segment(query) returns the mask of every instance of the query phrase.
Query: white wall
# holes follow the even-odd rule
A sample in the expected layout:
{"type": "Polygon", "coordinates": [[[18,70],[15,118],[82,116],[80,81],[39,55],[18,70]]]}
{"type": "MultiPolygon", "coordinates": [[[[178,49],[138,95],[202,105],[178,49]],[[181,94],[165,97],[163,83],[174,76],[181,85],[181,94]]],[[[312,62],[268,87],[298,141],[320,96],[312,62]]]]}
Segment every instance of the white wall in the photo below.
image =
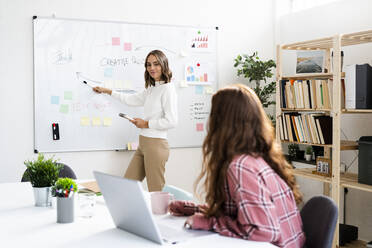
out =
{"type": "MultiPolygon", "coordinates": [[[[334,2],[334,3],[283,16],[279,20],[276,39],[278,44],[284,44],[332,36],[338,33],[349,33],[372,29],[372,2],[369,0],[344,0],[334,2]]],[[[372,193],[363,192],[358,190],[350,190],[347,195],[346,206],[346,223],[359,226],[359,239],[372,240],[372,193]]],[[[341,139],[357,140],[361,136],[368,136],[372,135],[372,115],[343,115],[341,121],[341,139]]],[[[358,45],[341,49],[345,52],[344,65],[355,63],[370,63],[372,66],[372,44],[358,45]]],[[[299,183],[305,194],[305,200],[314,194],[318,194],[322,185],[313,181],[304,179],[299,179],[299,183]]],[[[292,56],[283,57],[284,63],[283,74],[293,74],[295,70],[295,62],[292,56]]],[[[356,151],[341,152],[341,159],[346,165],[350,165],[352,161],[357,155],[356,151]]],[[[350,172],[357,172],[357,161],[350,166],[350,172]]],[[[340,211],[343,211],[342,202],[340,211]]],[[[344,169],[344,165],[340,168],[344,169]]]]}
{"type": "MultiPolygon", "coordinates": [[[[135,1],[123,0],[7,0],[0,0],[0,132],[0,182],[10,182],[19,181],[25,168],[23,161],[37,157],[33,152],[33,85],[32,16],[50,16],[54,14],[58,17],[103,20],[116,20],[130,22],[204,26],[219,26],[218,51],[218,75],[220,85],[242,81],[236,77],[236,71],[233,67],[233,60],[238,54],[249,53],[257,50],[262,58],[267,59],[274,58],[275,54],[273,48],[274,33],[273,26],[273,0],[256,1],[236,0],[222,2],[213,0],[203,1],[193,0],[185,1],[163,0],[152,1],[140,0],[135,1]]],[[[59,153],[54,156],[72,167],[80,178],[92,178],[92,170],[100,170],[119,175],[123,175],[134,152],[101,151],[103,152],[87,152],[59,153]]],[[[172,149],[170,157],[166,170],[166,182],[192,191],[194,180],[199,171],[201,159],[201,148],[191,149],[172,149]]]]}

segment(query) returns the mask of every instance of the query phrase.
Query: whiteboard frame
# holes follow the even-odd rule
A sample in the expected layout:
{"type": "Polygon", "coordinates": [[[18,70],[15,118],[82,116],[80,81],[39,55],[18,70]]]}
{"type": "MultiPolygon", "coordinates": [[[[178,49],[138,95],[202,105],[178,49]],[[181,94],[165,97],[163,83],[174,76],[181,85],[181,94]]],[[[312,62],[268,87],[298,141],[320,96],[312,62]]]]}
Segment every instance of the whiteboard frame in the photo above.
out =
{"type": "MultiPolygon", "coordinates": [[[[34,153],[40,153],[38,152],[47,153],[55,153],[78,152],[83,152],[106,151],[133,151],[135,150],[121,149],[102,149],[76,150],[72,149],[70,150],[48,151],[39,151],[36,147],[36,127],[35,123],[36,117],[35,118],[36,112],[35,89],[36,82],[35,75],[35,36],[34,21],[39,18],[44,19],[66,20],[69,21],[95,22],[110,23],[129,24],[138,25],[161,26],[169,27],[190,28],[198,28],[215,30],[216,34],[216,52],[216,69],[216,76],[215,74],[216,82],[216,92],[219,88],[219,84],[218,61],[218,32],[221,28],[218,26],[204,26],[182,25],[178,25],[155,23],[150,23],[132,22],[112,20],[87,19],[56,17],[55,15],[51,16],[38,16],[36,15],[32,17],[33,26],[32,24],[32,42],[33,52],[32,50],[33,58],[33,124],[34,126],[33,131],[33,135],[34,153]]],[[[170,149],[197,148],[202,147],[202,143],[200,146],[192,146],[174,147],[170,147],[170,149]]],[[[208,119],[206,123],[208,123],[208,119]]]]}

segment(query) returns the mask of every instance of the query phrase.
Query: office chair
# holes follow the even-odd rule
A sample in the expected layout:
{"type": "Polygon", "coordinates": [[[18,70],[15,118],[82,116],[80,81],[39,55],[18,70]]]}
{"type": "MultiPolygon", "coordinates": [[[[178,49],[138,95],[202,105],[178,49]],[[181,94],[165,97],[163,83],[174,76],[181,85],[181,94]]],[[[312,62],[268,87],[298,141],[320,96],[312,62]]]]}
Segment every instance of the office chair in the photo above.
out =
{"type": "Polygon", "coordinates": [[[313,196],[304,206],[300,212],[303,223],[303,227],[306,238],[306,242],[304,247],[309,248],[331,248],[333,240],[335,230],[338,214],[338,209],[334,202],[331,198],[324,196],[313,196]]]}
{"type": "Polygon", "coordinates": [[[190,193],[186,191],[172,185],[165,185],[162,190],[163,192],[167,192],[173,194],[175,200],[184,200],[188,201],[193,199],[193,195],[190,193]]]}
{"type": "MultiPolygon", "coordinates": [[[[65,164],[61,163],[55,163],[63,166],[59,173],[59,178],[67,177],[73,179],[77,179],[76,174],[74,172],[70,167],[65,164]]],[[[22,177],[21,182],[29,182],[30,180],[26,174],[27,168],[22,177]]]]}

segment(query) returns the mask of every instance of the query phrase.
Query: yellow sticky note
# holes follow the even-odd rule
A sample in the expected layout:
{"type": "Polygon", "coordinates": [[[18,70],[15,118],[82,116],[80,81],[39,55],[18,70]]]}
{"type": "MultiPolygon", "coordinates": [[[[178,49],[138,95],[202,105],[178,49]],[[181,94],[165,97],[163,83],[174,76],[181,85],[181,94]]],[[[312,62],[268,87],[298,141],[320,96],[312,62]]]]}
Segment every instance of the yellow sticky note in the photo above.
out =
{"type": "Polygon", "coordinates": [[[114,80],[105,80],[104,83],[104,87],[107,88],[112,89],[114,85],[114,80]]]}
{"type": "Polygon", "coordinates": [[[180,87],[183,88],[189,87],[188,86],[188,85],[186,81],[184,80],[183,79],[180,83],[180,87]]]}
{"type": "Polygon", "coordinates": [[[101,119],[98,117],[93,117],[92,120],[92,125],[95,126],[101,126],[101,119]]]}
{"type": "Polygon", "coordinates": [[[80,122],[81,126],[90,126],[90,121],[89,117],[81,117],[80,122]]]}
{"type": "Polygon", "coordinates": [[[114,87],[117,89],[123,89],[124,88],[124,84],[122,80],[115,80],[114,83],[114,87]]]}
{"type": "Polygon", "coordinates": [[[212,87],[210,86],[205,86],[205,94],[213,94],[214,92],[212,87]]]}
{"type": "Polygon", "coordinates": [[[128,143],[127,145],[127,149],[130,150],[131,150],[131,143],[128,143]]]}
{"type": "Polygon", "coordinates": [[[128,80],[124,80],[123,84],[123,88],[128,89],[133,89],[133,85],[132,81],[128,80]]]}
{"type": "Polygon", "coordinates": [[[112,124],[112,118],[108,117],[105,117],[103,121],[103,125],[106,126],[111,126],[112,124]]]}

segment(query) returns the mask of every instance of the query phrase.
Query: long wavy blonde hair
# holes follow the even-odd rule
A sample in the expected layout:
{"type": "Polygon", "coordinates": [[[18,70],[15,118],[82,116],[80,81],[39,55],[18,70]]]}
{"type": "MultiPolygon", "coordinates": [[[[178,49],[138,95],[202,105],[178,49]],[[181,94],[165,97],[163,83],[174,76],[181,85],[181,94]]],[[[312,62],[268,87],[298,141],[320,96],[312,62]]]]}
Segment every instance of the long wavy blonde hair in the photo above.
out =
{"type": "Polygon", "coordinates": [[[226,200],[224,189],[226,180],[228,167],[235,156],[245,154],[255,157],[262,157],[271,168],[283,179],[293,192],[296,202],[299,203],[303,200],[295,179],[291,165],[285,160],[280,146],[275,140],[274,129],[271,123],[263,109],[261,102],[253,90],[246,86],[237,84],[222,89],[215,93],[212,99],[212,104],[211,111],[208,122],[207,135],[202,146],[203,158],[202,171],[195,183],[195,189],[201,184],[202,178],[206,198],[206,202],[209,206],[206,212],[206,216],[220,216],[223,212],[223,204],[226,200]]]}

